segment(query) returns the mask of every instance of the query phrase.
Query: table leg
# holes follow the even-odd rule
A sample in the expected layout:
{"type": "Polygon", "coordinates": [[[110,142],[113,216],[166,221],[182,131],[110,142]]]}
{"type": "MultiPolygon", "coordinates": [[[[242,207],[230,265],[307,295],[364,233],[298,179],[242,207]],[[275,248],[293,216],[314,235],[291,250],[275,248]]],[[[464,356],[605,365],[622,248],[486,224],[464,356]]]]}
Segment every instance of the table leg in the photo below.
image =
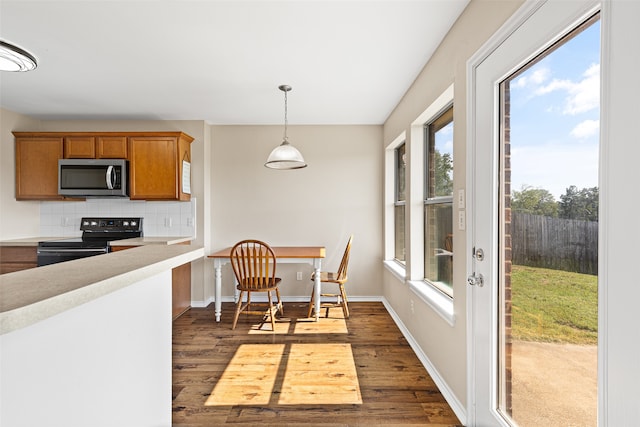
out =
{"type": "Polygon", "coordinates": [[[315,320],[317,321],[319,320],[321,300],[321,259],[314,259],[314,275],[315,279],[314,288],[314,300],[315,320]]]}
{"type": "Polygon", "coordinates": [[[215,303],[214,301],[215,309],[215,314],[216,322],[220,322],[221,316],[221,293],[222,275],[221,273],[222,263],[217,260],[215,262],[215,303]]]}

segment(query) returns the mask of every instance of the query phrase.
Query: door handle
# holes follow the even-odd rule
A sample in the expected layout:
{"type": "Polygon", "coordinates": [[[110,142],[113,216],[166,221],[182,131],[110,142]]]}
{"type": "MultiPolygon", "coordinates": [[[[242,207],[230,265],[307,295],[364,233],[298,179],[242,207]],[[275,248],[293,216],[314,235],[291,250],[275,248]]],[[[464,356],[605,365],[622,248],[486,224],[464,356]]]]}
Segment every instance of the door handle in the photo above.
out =
{"type": "Polygon", "coordinates": [[[484,279],[482,274],[476,273],[475,272],[468,276],[467,281],[469,285],[474,286],[483,287],[484,283],[484,279]]]}

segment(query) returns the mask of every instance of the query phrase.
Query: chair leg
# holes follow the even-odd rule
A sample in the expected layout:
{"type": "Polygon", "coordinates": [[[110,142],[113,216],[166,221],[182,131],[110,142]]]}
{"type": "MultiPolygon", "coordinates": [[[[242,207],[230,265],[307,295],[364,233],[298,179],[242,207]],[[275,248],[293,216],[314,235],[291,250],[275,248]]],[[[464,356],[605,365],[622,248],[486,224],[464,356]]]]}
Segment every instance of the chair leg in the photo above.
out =
{"type": "Polygon", "coordinates": [[[236,326],[240,313],[242,305],[242,302],[244,291],[241,290],[239,296],[236,308],[233,322],[232,326],[232,330],[234,330],[236,326]]]}
{"type": "Polygon", "coordinates": [[[267,292],[269,307],[268,311],[269,313],[270,320],[272,327],[272,331],[274,331],[275,332],[274,307],[273,307],[271,291],[267,292]]]}
{"type": "Polygon", "coordinates": [[[284,316],[283,303],[281,299],[279,290],[277,287],[275,290],[277,298],[277,306],[281,316],[284,316]]]}
{"type": "Polygon", "coordinates": [[[342,307],[345,319],[349,317],[349,313],[347,296],[344,288],[343,284],[339,284],[340,292],[342,300],[342,307]]]}

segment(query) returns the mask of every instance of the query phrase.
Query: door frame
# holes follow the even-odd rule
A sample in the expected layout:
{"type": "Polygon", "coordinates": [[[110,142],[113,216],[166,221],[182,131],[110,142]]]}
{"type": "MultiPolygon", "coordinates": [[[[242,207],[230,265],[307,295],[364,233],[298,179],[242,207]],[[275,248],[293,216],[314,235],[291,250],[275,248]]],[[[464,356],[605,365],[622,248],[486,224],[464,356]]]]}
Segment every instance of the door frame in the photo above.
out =
{"type": "MultiPolygon", "coordinates": [[[[497,337],[496,328],[487,336],[486,331],[480,329],[477,320],[478,316],[493,326],[497,324],[497,302],[494,297],[491,304],[483,306],[491,309],[490,313],[478,310],[476,306],[478,288],[474,286],[467,286],[466,296],[467,324],[467,420],[470,427],[478,424],[478,401],[483,404],[484,400],[477,398],[482,393],[488,394],[488,403],[491,407],[485,409],[495,416],[495,421],[504,426],[508,426],[496,412],[493,407],[497,396],[495,379],[497,374],[497,368],[494,363],[497,350],[497,337]],[[479,334],[490,342],[489,379],[488,389],[478,390],[479,369],[476,368],[479,353],[475,343],[479,334]]],[[[476,244],[478,186],[475,178],[477,171],[475,164],[477,156],[477,129],[481,125],[475,105],[478,67],[518,30],[530,20],[548,1],[544,0],[529,0],[513,15],[503,25],[467,62],[467,145],[466,176],[468,225],[466,235],[468,251],[473,251],[476,244]]],[[[607,4],[598,0],[583,0],[578,8],[579,12],[566,17],[557,29],[548,30],[548,34],[555,34],[542,44],[519,55],[510,69],[506,70],[502,79],[506,78],[512,71],[524,65],[541,52],[566,35],[566,28],[574,26],[589,15],[600,10],[603,27],[607,4]]],[[[497,240],[498,222],[497,207],[493,204],[489,229],[491,240],[490,244],[483,248],[488,257],[487,262],[497,263],[497,240]]],[[[599,422],[603,419],[605,410],[603,388],[606,373],[601,362],[605,356],[603,346],[599,340],[598,359],[598,404],[599,422]]],[[[490,125],[494,136],[498,136],[499,103],[497,81],[495,88],[491,108],[493,119],[490,125]]],[[[497,277],[497,265],[490,266],[491,277],[485,278],[485,293],[490,291],[492,296],[497,295],[497,286],[490,282],[497,277]]],[[[473,274],[476,270],[475,260],[472,253],[468,253],[466,259],[467,275],[473,274]]],[[[490,182],[497,184],[497,173],[500,164],[492,164],[490,182]]],[[[602,35],[602,59],[606,47],[605,32],[603,28],[602,35]]],[[[494,161],[497,160],[498,147],[495,143],[491,150],[494,161]]],[[[599,327],[603,329],[603,320],[601,316],[599,327]]],[[[603,308],[603,303],[599,300],[599,308],[603,308]]],[[[493,191],[497,191],[496,185],[492,185],[493,191]]],[[[604,141],[601,137],[601,148],[604,141]]],[[[601,66],[605,63],[601,58],[601,66]]],[[[601,157],[600,161],[601,167],[603,162],[601,157]]],[[[602,288],[600,283],[599,294],[602,288]]]]}

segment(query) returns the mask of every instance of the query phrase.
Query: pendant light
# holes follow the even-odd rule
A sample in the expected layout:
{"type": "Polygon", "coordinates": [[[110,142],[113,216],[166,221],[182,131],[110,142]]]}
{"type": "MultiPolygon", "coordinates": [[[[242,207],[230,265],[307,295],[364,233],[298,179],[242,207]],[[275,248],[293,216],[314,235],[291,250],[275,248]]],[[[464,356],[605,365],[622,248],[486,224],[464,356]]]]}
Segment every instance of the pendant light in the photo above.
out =
{"type": "Polygon", "coordinates": [[[287,127],[288,123],[287,118],[287,92],[292,90],[291,86],[286,85],[282,85],[278,88],[284,92],[285,117],[284,126],[284,135],[283,142],[271,152],[265,164],[268,168],[285,170],[286,169],[299,169],[307,166],[300,152],[292,145],[288,142],[287,131],[287,127]]]}
{"type": "Polygon", "coordinates": [[[21,49],[16,46],[1,40],[0,41],[0,71],[31,71],[37,67],[36,58],[26,51],[21,49]]]}

